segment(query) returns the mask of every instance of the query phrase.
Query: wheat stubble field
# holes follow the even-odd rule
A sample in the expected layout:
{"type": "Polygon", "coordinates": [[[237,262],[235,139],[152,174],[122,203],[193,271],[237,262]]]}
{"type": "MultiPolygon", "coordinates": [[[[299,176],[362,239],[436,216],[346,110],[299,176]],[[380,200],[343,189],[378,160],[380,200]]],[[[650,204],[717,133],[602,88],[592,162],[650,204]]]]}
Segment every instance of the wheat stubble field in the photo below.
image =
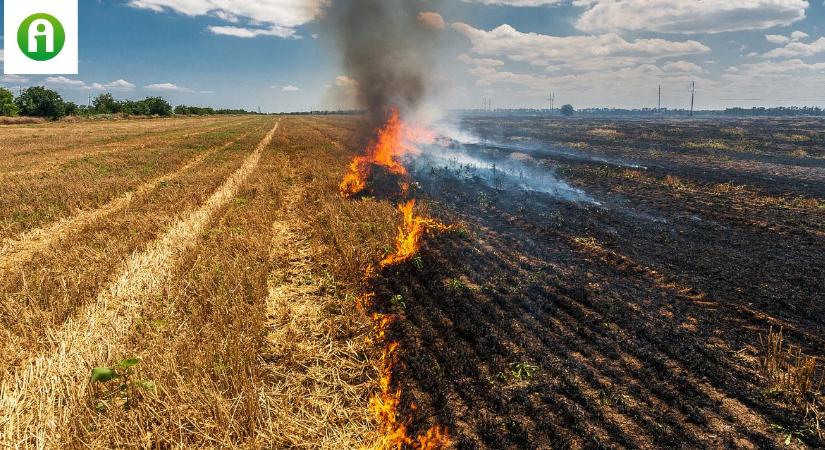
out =
{"type": "Polygon", "coordinates": [[[822,448],[823,428],[823,225],[825,217],[821,125],[814,121],[635,121],[479,119],[463,124],[485,138],[476,144],[441,146],[439,152],[479,156],[503,165],[514,156],[592,196],[593,202],[499,184],[479,167],[420,159],[406,179],[374,168],[360,195],[344,195],[342,182],[370,146],[364,118],[349,116],[232,117],[33,124],[0,128],[0,448],[416,448],[822,448]],[[399,180],[410,189],[402,200],[390,188],[399,180]]]}
{"type": "Polygon", "coordinates": [[[268,448],[353,448],[372,444],[377,429],[368,404],[377,379],[374,350],[368,345],[369,318],[353,308],[357,282],[364,268],[393,240],[397,216],[392,206],[374,201],[346,202],[337,195],[338,182],[352,147],[354,124],[346,119],[241,117],[122,121],[111,124],[88,123],[20,125],[0,128],[0,206],[0,448],[225,447],[268,448]]]}

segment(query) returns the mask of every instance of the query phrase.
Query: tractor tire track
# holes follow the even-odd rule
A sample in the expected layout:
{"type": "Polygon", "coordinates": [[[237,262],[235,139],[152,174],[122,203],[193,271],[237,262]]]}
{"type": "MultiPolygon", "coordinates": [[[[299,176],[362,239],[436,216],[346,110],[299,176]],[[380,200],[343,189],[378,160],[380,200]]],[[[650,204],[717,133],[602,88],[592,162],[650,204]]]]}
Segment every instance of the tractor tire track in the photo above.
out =
{"type": "Polygon", "coordinates": [[[159,295],[183,255],[197,245],[198,239],[216,215],[234,198],[244,182],[257,167],[262,153],[271,141],[279,126],[278,121],[243,163],[211,196],[200,208],[185,214],[175,221],[160,238],[150,244],[143,252],[133,255],[110,286],[99,294],[97,302],[81,310],[77,316],[66,321],[54,336],[59,345],[52,353],[38,356],[14,375],[4,380],[0,387],[0,447],[19,447],[58,448],[65,443],[61,436],[69,432],[73,410],[82,406],[89,393],[88,372],[96,365],[111,362],[115,356],[122,356],[122,342],[136,313],[146,298],[159,295]]]}
{"type": "MultiPolygon", "coordinates": [[[[261,409],[266,412],[265,419],[258,427],[258,441],[264,448],[296,448],[312,441],[314,448],[332,449],[345,448],[366,448],[378,439],[377,428],[369,409],[369,392],[375,382],[365,375],[366,333],[343,333],[330,311],[339,308],[340,300],[326,288],[320,274],[313,273],[312,250],[300,230],[284,219],[274,221],[272,226],[271,257],[276,267],[268,279],[267,318],[267,354],[261,355],[265,378],[258,396],[261,409]]],[[[297,187],[287,194],[284,217],[295,217],[291,209],[302,198],[297,187]]]]}
{"type": "Polygon", "coordinates": [[[246,133],[221,145],[202,152],[174,171],[155,178],[141,184],[132,191],[114,199],[97,209],[81,211],[73,216],[60,220],[46,227],[32,230],[27,232],[15,239],[8,239],[0,245],[0,276],[10,270],[29,259],[36,253],[45,250],[54,243],[59,242],[89,225],[129,206],[135,198],[145,195],[156,189],[160,184],[171,181],[183,173],[200,164],[209,156],[234,144],[250,134],[246,133]]]}

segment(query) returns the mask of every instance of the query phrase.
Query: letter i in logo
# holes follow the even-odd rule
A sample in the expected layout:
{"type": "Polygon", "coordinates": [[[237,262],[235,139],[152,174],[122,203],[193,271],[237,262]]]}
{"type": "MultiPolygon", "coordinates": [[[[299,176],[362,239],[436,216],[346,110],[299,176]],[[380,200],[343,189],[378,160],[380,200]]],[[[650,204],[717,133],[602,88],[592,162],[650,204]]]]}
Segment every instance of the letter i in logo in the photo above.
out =
{"type": "Polygon", "coordinates": [[[58,55],[62,49],[65,43],[65,32],[61,23],[54,17],[48,14],[42,13],[38,13],[30,16],[23,21],[18,30],[18,44],[23,54],[35,61],[46,61],[51,59],[58,55]]]}

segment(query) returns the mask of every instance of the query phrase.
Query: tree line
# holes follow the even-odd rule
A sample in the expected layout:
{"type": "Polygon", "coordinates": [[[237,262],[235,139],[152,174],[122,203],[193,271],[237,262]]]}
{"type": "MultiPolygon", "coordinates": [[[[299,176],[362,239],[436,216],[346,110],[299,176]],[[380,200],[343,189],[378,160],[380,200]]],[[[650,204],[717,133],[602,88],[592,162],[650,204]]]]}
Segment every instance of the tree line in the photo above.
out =
{"type": "Polygon", "coordinates": [[[7,89],[0,87],[0,116],[17,116],[40,117],[56,120],[66,116],[87,116],[111,114],[166,117],[174,114],[183,115],[244,114],[257,114],[241,109],[216,109],[209,107],[200,107],[180,105],[173,108],[166,100],[160,97],[148,97],[142,100],[118,100],[110,93],[100,94],[92,100],[91,105],[79,105],[70,101],[65,101],[56,91],[38,86],[25,89],[16,97],[7,89]]]}

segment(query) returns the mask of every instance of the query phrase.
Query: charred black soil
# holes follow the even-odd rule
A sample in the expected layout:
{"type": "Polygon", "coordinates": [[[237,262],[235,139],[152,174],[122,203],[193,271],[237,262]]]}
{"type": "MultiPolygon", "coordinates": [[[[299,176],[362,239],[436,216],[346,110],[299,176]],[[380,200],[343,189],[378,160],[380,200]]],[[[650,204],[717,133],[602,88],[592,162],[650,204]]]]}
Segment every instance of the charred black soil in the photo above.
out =
{"type": "Polygon", "coordinates": [[[758,371],[759,336],[782,326],[790,343],[819,358],[825,357],[825,125],[818,120],[678,121],[617,121],[480,118],[463,123],[486,140],[477,145],[530,154],[538,165],[554,169],[558,177],[592,197],[595,202],[572,202],[534,191],[504,190],[441,166],[418,172],[419,194],[429,198],[432,210],[445,221],[463,224],[464,229],[429,239],[416,261],[382,272],[375,282],[379,308],[401,314],[390,332],[401,348],[394,376],[418,430],[437,423],[448,427],[458,448],[781,448],[789,436],[793,446],[823,447],[812,414],[767,389],[758,371]]]}

